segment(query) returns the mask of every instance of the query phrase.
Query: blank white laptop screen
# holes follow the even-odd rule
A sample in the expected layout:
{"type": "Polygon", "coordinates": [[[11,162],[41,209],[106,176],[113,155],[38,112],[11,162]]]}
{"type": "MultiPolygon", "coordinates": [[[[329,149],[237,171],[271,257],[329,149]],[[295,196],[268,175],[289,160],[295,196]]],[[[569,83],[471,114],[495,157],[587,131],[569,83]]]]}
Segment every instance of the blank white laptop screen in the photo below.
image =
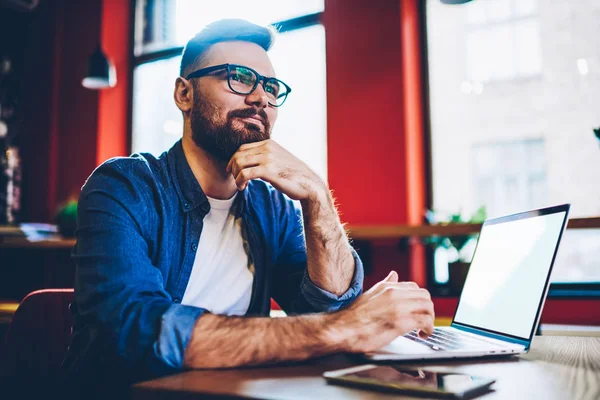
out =
{"type": "Polygon", "coordinates": [[[529,340],[548,276],[565,217],[565,212],[555,213],[483,226],[477,246],[454,319],[455,322],[511,335],[529,340]]]}

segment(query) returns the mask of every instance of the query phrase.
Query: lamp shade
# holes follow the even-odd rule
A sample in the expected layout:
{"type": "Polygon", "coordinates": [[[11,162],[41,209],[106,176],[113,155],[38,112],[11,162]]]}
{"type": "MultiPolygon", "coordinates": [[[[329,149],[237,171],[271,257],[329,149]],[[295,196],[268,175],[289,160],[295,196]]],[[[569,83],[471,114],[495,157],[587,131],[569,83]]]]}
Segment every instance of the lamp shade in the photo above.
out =
{"type": "Polygon", "coordinates": [[[87,76],[82,81],[82,85],[87,88],[97,90],[116,86],[116,72],[114,66],[103,52],[100,45],[99,45],[89,59],[87,76]]]}

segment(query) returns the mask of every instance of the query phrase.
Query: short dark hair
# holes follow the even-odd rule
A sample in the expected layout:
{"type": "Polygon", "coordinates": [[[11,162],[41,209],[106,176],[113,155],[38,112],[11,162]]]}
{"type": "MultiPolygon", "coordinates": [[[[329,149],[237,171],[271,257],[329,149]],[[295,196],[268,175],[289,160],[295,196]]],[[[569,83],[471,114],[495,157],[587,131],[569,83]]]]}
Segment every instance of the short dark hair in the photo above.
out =
{"type": "Polygon", "coordinates": [[[257,44],[266,51],[270,50],[275,38],[275,30],[271,27],[265,27],[240,19],[224,19],[212,23],[208,25],[188,41],[183,51],[180,67],[180,76],[184,77],[191,72],[187,70],[196,64],[200,64],[208,49],[213,45],[217,43],[231,41],[244,41],[257,44]]]}

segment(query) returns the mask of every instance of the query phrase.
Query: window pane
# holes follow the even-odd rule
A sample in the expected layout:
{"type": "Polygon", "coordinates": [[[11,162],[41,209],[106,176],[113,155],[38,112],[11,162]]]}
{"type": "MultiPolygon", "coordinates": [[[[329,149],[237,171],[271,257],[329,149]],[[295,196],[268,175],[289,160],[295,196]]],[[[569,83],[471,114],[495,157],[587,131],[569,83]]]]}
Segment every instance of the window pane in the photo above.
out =
{"type": "Polygon", "coordinates": [[[530,15],[536,12],[537,9],[536,0],[514,0],[514,4],[516,9],[516,15],[519,16],[525,16],[530,15]]]}
{"type": "Polygon", "coordinates": [[[518,76],[523,76],[534,75],[540,73],[542,68],[541,61],[542,61],[541,50],[539,23],[538,19],[528,19],[516,22],[514,26],[515,30],[515,54],[516,72],[518,76]]]}
{"type": "Polygon", "coordinates": [[[486,14],[485,3],[482,1],[475,1],[470,3],[466,10],[467,12],[467,21],[471,24],[481,24],[486,22],[486,14]]]}
{"type": "Polygon", "coordinates": [[[486,8],[486,15],[488,21],[500,21],[505,20],[511,17],[512,12],[511,8],[512,4],[512,0],[485,0],[486,8]]]}
{"type": "Polygon", "coordinates": [[[136,8],[136,54],[141,54],[167,47],[182,46],[208,23],[225,18],[242,18],[261,25],[265,25],[309,14],[322,12],[324,8],[324,0],[257,0],[253,1],[243,0],[229,0],[224,2],[191,0],[138,0],[136,8]]]}
{"type": "Polygon", "coordinates": [[[600,230],[596,229],[583,229],[579,230],[567,230],[562,238],[552,275],[552,282],[595,282],[600,283],[600,269],[599,265],[600,255],[600,230]]]}
{"type": "Polygon", "coordinates": [[[512,78],[515,73],[513,48],[514,50],[513,30],[510,25],[502,24],[503,25],[492,26],[486,29],[482,29],[478,30],[479,34],[485,35],[483,45],[485,49],[481,54],[484,55],[475,61],[481,63],[485,65],[487,70],[489,79],[498,79],[500,80],[512,78]]]}
{"type": "Polygon", "coordinates": [[[269,54],[278,76],[293,88],[285,104],[279,110],[279,116],[273,130],[273,139],[304,161],[326,181],[327,177],[326,91],[325,38],[325,31],[322,25],[310,27],[278,35],[275,45],[269,54]]]}
{"type": "MultiPolygon", "coordinates": [[[[275,45],[269,54],[278,76],[293,88],[283,107],[279,108],[277,121],[273,128],[273,139],[304,161],[326,181],[327,175],[325,52],[325,32],[321,25],[311,27],[279,34],[275,45]]],[[[137,152],[148,152],[157,155],[170,148],[181,136],[183,130],[181,113],[174,104],[173,95],[174,83],[179,71],[180,56],[169,59],[152,62],[140,65],[134,70],[132,151],[137,152]]]]}
{"type": "Polygon", "coordinates": [[[176,23],[177,28],[176,35],[176,43],[182,45],[210,22],[224,18],[242,18],[261,25],[267,25],[272,23],[322,11],[324,7],[324,0],[305,0],[301,1],[289,0],[257,0],[250,2],[246,0],[231,0],[220,2],[213,1],[177,0],[176,23]]]}
{"type": "Polygon", "coordinates": [[[178,76],[181,57],[177,57],[143,64],[135,68],[134,73],[133,102],[132,152],[148,152],[158,156],[164,151],[168,149],[181,137],[183,130],[182,116],[173,99],[173,93],[175,80],[178,76]]]}
{"type": "MultiPolygon", "coordinates": [[[[598,24],[591,3],[579,3],[575,8],[568,0],[544,1],[512,1],[511,16],[500,21],[482,20],[477,16],[481,6],[470,12],[471,3],[459,7],[447,7],[438,0],[427,0],[427,28],[431,124],[433,208],[447,213],[460,212],[469,217],[479,206],[486,206],[489,217],[568,202],[572,204],[570,218],[600,216],[600,147],[592,129],[600,127],[600,35],[586,35],[598,24]],[[452,18],[445,12],[451,8],[452,18]]],[[[587,241],[600,243],[600,230],[569,230],[560,251],[565,259],[557,262],[555,280],[598,280],[598,263],[600,252],[598,245],[586,245],[587,241]]]]}

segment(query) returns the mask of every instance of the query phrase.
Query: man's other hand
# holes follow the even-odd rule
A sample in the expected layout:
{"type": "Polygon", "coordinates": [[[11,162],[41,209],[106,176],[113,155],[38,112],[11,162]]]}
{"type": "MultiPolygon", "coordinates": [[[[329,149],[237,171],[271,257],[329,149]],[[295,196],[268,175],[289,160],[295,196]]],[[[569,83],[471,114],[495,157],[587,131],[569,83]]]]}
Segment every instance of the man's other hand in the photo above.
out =
{"type": "Polygon", "coordinates": [[[385,279],[379,282],[361,296],[348,308],[337,313],[337,318],[333,324],[331,331],[331,340],[341,344],[341,351],[361,353],[374,351],[388,344],[397,337],[413,330],[418,330],[422,336],[428,336],[433,332],[434,324],[434,309],[430,294],[426,289],[419,288],[415,282],[398,282],[398,274],[393,270],[385,279]]]}

